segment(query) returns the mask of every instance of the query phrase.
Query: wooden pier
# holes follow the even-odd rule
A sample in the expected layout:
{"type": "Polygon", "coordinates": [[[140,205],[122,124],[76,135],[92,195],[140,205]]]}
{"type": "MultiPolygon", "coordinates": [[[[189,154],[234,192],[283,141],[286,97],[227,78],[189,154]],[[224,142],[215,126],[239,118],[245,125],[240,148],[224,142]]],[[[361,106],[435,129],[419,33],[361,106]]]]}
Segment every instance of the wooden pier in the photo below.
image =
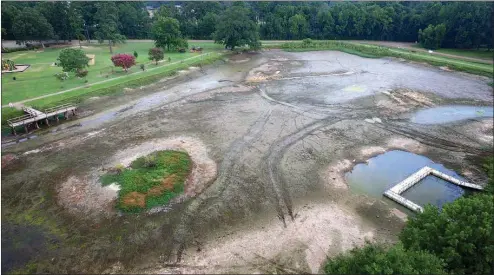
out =
{"type": "Polygon", "coordinates": [[[394,201],[416,212],[423,212],[423,208],[415,203],[403,197],[401,194],[416,184],[429,175],[432,175],[457,185],[463,187],[469,188],[477,190],[483,190],[482,186],[462,181],[436,170],[429,167],[425,166],[407,178],[391,188],[385,191],[384,195],[394,201]]]}
{"type": "Polygon", "coordinates": [[[15,128],[18,127],[23,126],[27,134],[28,130],[28,126],[32,124],[38,129],[40,128],[38,123],[44,121],[46,125],[50,125],[49,122],[49,118],[54,117],[58,123],[59,119],[59,115],[63,113],[66,120],[70,112],[74,115],[77,108],[75,105],[67,104],[61,105],[46,109],[42,111],[37,110],[31,107],[23,107],[22,109],[26,114],[22,116],[7,120],[8,125],[10,126],[14,135],[16,135],[16,131],[15,128]]]}

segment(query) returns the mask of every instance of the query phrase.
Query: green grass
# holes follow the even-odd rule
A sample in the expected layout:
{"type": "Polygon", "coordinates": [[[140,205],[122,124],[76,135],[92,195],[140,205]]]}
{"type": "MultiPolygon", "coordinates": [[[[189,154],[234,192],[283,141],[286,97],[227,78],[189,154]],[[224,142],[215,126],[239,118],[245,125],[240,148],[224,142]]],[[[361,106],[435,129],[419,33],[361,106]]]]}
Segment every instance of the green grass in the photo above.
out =
{"type": "Polygon", "coordinates": [[[189,156],[184,152],[165,150],[167,151],[157,151],[147,156],[141,157],[133,161],[129,168],[117,167],[111,172],[102,176],[101,179],[103,185],[107,185],[116,182],[120,185],[119,197],[117,205],[117,208],[125,212],[139,212],[145,209],[149,209],[153,207],[167,204],[173,198],[184,192],[184,183],[192,167],[192,162],[189,156]],[[135,195],[145,197],[145,204],[133,203],[129,203],[129,198],[135,198],[135,195]],[[168,185],[163,183],[168,178],[168,185]]]}
{"type": "MultiPolygon", "coordinates": [[[[195,56],[200,55],[200,53],[191,53],[165,52],[165,58],[166,62],[161,63],[157,66],[148,60],[148,50],[154,46],[152,42],[131,42],[124,44],[120,44],[114,47],[114,54],[119,53],[127,53],[132,54],[135,50],[138,54],[136,61],[136,66],[132,67],[128,73],[124,72],[121,68],[114,67],[110,59],[111,55],[107,45],[91,44],[82,49],[87,54],[95,54],[95,65],[89,66],[87,79],[88,83],[85,83],[85,79],[76,78],[72,72],[68,80],[61,82],[55,78],[55,74],[62,71],[61,67],[51,65],[57,61],[59,53],[62,49],[46,48],[43,52],[29,51],[2,54],[2,59],[10,59],[14,60],[16,64],[30,64],[31,67],[20,73],[10,73],[2,74],[2,100],[3,104],[14,102],[60,91],[83,86],[89,84],[114,78],[124,76],[130,76],[133,72],[137,72],[141,71],[138,65],[143,64],[149,69],[168,64],[168,58],[170,58],[172,63],[178,61],[195,56]],[[16,80],[12,80],[15,75],[16,80]]],[[[204,47],[203,53],[216,51],[223,48],[217,44],[203,42],[201,43],[191,43],[191,45],[204,47]]]]}
{"type": "MultiPolygon", "coordinates": [[[[151,84],[167,76],[173,75],[179,70],[186,69],[191,66],[200,66],[210,64],[222,58],[224,55],[219,52],[213,51],[204,56],[193,59],[182,61],[184,62],[171,65],[164,65],[155,67],[149,66],[148,69],[154,69],[134,74],[130,74],[123,78],[116,79],[106,82],[82,87],[73,91],[32,101],[26,104],[41,109],[45,109],[57,105],[65,103],[73,103],[77,104],[90,97],[106,95],[117,95],[124,92],[124,88],[133,88],[151,84]]],[[[7,119],[22,115],[21,111],[6,107],[8,108],[2,108],[2,126],[5,126],[7,119]]]]}
{"type": "MultiPolygon", "coordinates": [[[[491,60],[494,58],[494,51],[489,51],[486,49],[456,49],[443,48],[435,50],[436,52],[467,57],[491,60]]],[[[413,45],[413,47],[420,48],[424,49],[419,45],[413,45]]]]}
{"type": "Polygon", "coordinates": [[[425,62],[432,65],[439,66],[447,66],[451,69],[470,73],[480,75],[491,77],[494,71],[492,65],[488,64],[473,62],[462,60],[439,56],[432,56],[427,53],[413,53],[409,51],[373,45],[336,41],[316,41],[309,44],[304,44],[300,42],[295,42],[285,43],[280,47],[288,51],[301,51],[324,50],[337,50],[365,57],[382,57],[387,56],[400,58],[420,62],[425,62]]]}

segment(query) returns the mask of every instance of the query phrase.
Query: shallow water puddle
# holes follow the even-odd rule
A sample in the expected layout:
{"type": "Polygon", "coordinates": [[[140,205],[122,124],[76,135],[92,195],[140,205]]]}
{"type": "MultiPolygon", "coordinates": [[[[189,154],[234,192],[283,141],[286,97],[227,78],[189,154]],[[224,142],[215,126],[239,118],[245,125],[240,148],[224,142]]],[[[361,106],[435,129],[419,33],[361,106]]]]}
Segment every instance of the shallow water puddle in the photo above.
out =
{"type": "Polygon", "coordinates": [[[494,112],[492,106],[472,106],[453,105],[449,106],[443,106],[420,110],[412,116],[411,121],[418,124],[438,124],[470,119],[492,117],[494,112]]]}
{"type": "MultiPolygon", "coordinates": [[[[351,172],[346,173],[345,178],[350,187],[354,192],[366,194],[378,198],[382,198],[384,191],[397,184],[426,165],[427,166],[459,179],[467,181],[454,171],[446,168],[442,165],[434,162],[426,157],[403,151],[397,150],[393,150],[370,159],[365,163],[356,165],[351,172]]],[[[441,207],[444,203],[451,202],[463,195],[464,190],[458,186],[433,176],[429,176],[402,194],[403,196],[422,206],[428,203],[441,207]]]]}

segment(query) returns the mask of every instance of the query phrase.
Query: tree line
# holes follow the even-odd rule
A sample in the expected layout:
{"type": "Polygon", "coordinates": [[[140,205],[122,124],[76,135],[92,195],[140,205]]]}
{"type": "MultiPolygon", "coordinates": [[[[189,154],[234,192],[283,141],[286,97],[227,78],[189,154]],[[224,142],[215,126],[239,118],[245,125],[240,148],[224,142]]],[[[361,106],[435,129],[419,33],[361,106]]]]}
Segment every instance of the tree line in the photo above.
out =
{"type": "Polygon", "coordinates": [[[67,40],[76,39],[82,35],[88,39],[96,39],[113,34],[119,34],[130,39],[153,39],[152,24],[157,18],[164,17],[177,19],[181,35],[188,39],[214,39],[214,33],[229,23],[219,19],[231,6],[245,9],[248,20],[235,20],[241,25],[254,23],[260,39],[273,40],[286,40],[310,38],[315,39],[355,39],[401,41],[410,42],[419,41],[427,47],[469,48],[492,47],[492,28],[493,4],[488,2],[323,2],[138,2],[2,2],[2,26],[5,38],[23,41],[43,38],[67,40]],[[32,29],[32,25],[22,22],[32,22],[46,30],[38,33],[32,29]],[[153,11],[154,17],[150,17],[146,7],[153,11]]]}

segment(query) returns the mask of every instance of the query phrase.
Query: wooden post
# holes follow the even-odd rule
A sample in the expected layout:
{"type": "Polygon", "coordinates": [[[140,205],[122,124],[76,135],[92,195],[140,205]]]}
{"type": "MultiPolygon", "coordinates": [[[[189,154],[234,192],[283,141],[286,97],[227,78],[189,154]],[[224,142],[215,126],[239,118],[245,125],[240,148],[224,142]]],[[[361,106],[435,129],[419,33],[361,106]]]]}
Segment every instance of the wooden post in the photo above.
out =
{"type": "Polygon", "coordinates": [[[28,129],[26,124],[24,124],[24,127],[25,133],[28,133],[28,129]]]}
{"type": "Polygon", "coordinates": [[[49,118],[45,118],[45,121],[46,125],[50,126],[48,125],[50,125],[48,119],[49,118]]]}
{"type": "Polygon", "coordinates": [[[12,127],[12,132],[15,137],[16,135],[15,127],[12,127]]]}
{"type": "Polygon", "coordinates": [[[37,129],[41,129],[40,128],[37,121],[35,123],[37,129]]]}
{"type": "Polygon", "coordinates": [[[65,119],[68,119],[68,112],[66,111],[65,113],[64,111],[64,115],[65,119]]]}
{"type": "Polygon", "coordinates": [[[59,121],[59,115],[58,114],[56,115],[55,116],[57,124],[59,121]]]}
{"type": "Polygon", "coordinates": [[[74,116],[76,115],[75,110],[74,108],[72,111],[72,112],[74,116]]]}

